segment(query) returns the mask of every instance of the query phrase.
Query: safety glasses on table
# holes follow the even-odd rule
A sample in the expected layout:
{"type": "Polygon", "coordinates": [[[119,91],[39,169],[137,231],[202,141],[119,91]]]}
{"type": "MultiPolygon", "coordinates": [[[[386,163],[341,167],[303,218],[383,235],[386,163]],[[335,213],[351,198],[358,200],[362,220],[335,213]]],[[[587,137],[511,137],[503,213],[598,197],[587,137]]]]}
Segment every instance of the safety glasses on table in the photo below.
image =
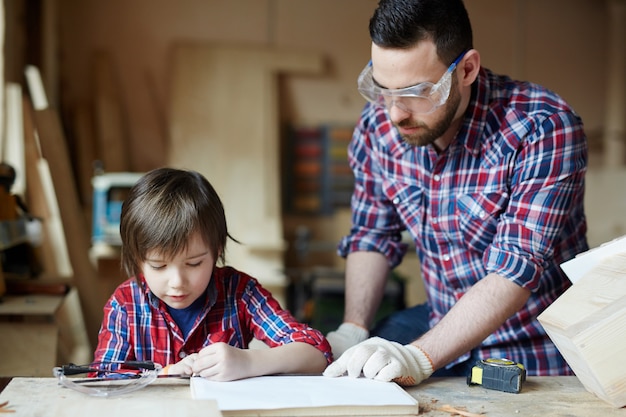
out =
{"type": "Polygon", "coordinates": [[[373,78],[373,71],[371,60],[362,71],[358,79],[358,90],[365,99],[376,106],[383,109],[390,110],[394,105],[404,111],[416,114],[425,114],[430,113],[445,103],[449,97],[452,81],[452,75],[457,65],[464,56],[467,51],[463,51],[453,62],[437,83],[428,82],[424,82],[408,87],[397,89],[389,89],[379,86],[373,78]]]}
{"type": "Polygon", "coordinates": [[[58,379],[60,384],[73,390],[97,397],[109,397],[123,394],[141,389],[155,380],[162,368],[160,364],[149,361],[126,361],[124,362],[97,362],[85,365],[69,364],[53,368],[53,374],[58,379]],[[96,376],[92,378],[69,378],[80,374],[91,374],[96,376]]]}

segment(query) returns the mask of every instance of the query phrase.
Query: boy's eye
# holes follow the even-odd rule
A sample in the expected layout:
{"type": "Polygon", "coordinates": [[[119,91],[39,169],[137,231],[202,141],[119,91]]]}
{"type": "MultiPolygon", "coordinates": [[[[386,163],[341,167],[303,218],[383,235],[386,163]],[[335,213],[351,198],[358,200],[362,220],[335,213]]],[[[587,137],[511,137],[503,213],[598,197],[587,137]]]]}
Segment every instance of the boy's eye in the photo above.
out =
{"type": "Polygon", "coordinates": [[[165,264],[155,265],[149,264],[150,268],[154,270],[160,270],[165,268],[166,266],[165,264]]]}
{"type": "Polygon", "coordinates": [[[188,266],[192,267],[196,267],[201,265],[202,263],[202,261],[197,261],[199,262],[192,263],[188,263],[188,266]]]}

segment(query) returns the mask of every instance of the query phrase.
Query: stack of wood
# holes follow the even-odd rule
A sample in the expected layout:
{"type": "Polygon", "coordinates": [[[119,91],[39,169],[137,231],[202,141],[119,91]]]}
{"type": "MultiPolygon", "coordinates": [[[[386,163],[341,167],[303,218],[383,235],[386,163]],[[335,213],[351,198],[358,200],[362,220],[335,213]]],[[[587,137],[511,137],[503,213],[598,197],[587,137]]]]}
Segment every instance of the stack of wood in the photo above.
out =
{"type": "Polygon", "coordinates": [[[586,389],[616,407],[626,407],[626,368],[623,362],[626,343],[626,236],[579,255],[561,266],[574,284],[538,317],[540,322],[565,359],[586,389]]]}

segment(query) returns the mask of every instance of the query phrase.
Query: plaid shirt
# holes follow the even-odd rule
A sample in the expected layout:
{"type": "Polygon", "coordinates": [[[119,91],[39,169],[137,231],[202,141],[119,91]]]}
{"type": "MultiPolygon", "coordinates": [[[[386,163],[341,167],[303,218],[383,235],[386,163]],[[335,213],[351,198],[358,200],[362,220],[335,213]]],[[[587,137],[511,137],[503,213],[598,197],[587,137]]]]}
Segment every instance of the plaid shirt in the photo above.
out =
{"type": "MultiPolygon", "coordinates": [[[[378,251],[386,256],[391,267],[399,264],[408,246],[401,241],[401,232],[407,230],[416,246],[428,300],[432,310],[430,325],[435,325],[474,284],[489,273],[495,273],[533,292],[526,305],[483,341],[478,350],[478,357],[509,357],[525,364],[530,375],[548,375],[567,374],[571,371],[537,320],[537,316],[571,284],[558,265],[587,249],[583,196],[587,157],[586,139],[581,120],[563,100],[552,92],[534,84],[513,81],[482,68],[472,88],[472,94],[462,127],[449,147],[439,155],[432,146],[412,147],[404,143],[384,111],[365,106],[349,148],[350,163],[355,175],[355,188],[352,199],[352,231],[339,243],[338,252],[342,257],[353,251],[378,251]]],[[[450,366],[468,359],[469,353],[457,359],[450,366]]]]}
{"type": "Polygon", "coordinates": [[[230,267],[221,268],[215,267],[213,276],[207,288],[205,304],[191,331],[185,341],[181,330],[168,312],[166,305],[149,290],[143,279],[140,287],[134,279],[127,280],[118,287],[104,307],[104,317],[93,361],[119,361],[128,360],[153,361],[164,366],[175,363],[187,355],[198,351],[211,343],[222,342],[240,348],[247,348],[253,336],[272,347],[294,342],[308,343],[323,352],[328,362],[332,361],[331,347],[321,332],[296,321],[288,311],[282,309],[272,295],[253,278],[230,267]]]}

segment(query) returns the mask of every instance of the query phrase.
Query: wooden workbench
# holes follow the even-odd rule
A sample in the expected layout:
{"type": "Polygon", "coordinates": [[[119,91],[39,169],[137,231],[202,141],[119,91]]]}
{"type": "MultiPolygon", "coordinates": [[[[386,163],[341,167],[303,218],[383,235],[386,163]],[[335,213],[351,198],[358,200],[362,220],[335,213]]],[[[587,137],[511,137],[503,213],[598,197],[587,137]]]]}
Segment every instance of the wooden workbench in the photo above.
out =
{"type": "MultiPolygon", "coordinates": [[[[446,405],[462,411],[489,416],[540,416],[544,417],[559,416],[626,416],[626,408],[617,409],[585,390],[576,377],[528,377],[520,395],[488,390],[477,386],[468,387],[464,378],[432,378],[415,387],[406,390],[419,401],[420,416],[450,416],[454,414],[438,410],[446,405]]],[[[99,407],[90,402],[109,405],[119,401],[127,407],[131,404],[152,403],[164,403],[176,404],[178,410],[173,414],[167,411],[160,405],[161,412],[156,415],[196,415],[191,409],[198,409],[198,400],[191,399],[187,380],[158,380],[149,386],[138,391],[110,399],[92,398],[59,386],[55,378],[13,378],[0,395],[0,402],[9,401],[9,410],[15,410],[11,415],[16,417],[29,416],[43,416],[72,415],[71,408],[80,405],[84,410],[89,409],[91,417],[106,416],[106,407],[99,407]]],[[[218,415],[210,413],[205,404],[203,416],[218,415]]],[[[311,416],[316,415],[313,408],[311,416]]]]}

